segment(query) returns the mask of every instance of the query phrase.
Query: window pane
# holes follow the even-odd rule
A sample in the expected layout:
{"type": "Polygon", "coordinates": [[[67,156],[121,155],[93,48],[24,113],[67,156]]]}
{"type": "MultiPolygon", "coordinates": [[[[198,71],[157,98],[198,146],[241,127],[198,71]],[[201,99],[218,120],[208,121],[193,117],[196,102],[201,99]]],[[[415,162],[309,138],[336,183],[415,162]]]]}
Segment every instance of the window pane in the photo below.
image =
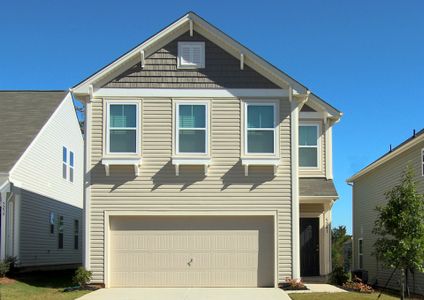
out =
{"type": "Polygon", "coordinates": [[[359,240],[359,253],[362,254],[363,252],[363,240],[359,240]]]}
{"type": "Polygon", "coordinates": [[[74,181],[74,170],[75,169],[71,168],[69,170],[69,181],[72,182],[74,181]]]}
{"type": "Polygon", "coordinates": [[[67,167],[66,163],[63,163],[62,166],[62,175],[63,179],[66,179],[67,177],[67,167]]]}
{"type": "Polygon", "coordinates": [[[275,107],[271,106],[248,105],[247,112],[247,118],[248,128],[274,128],[274,108],[275,107]]]}
{"type": "Polygon", "coordinates": [[[74,154],[71,150],[70,152],[70,166],[73,167],[74,165],[74,154]]]}
{"type": "Polygon", "coordinates": [[[67,161],[67,151],[66,147],[63,147],[63,162],[66,163],[67,161]]]}
{"type": "Polygon", "coordinates": [[[135,128],[136,126],[136,105],[122,105],[112,104],[114,105],[110,105],[110,127],[115,128],[120,128],[124,127],[131,128],[135,128]]]}
{"type": "Polygon", "coordinates": [[[274,131],[264,131],[257,130],[253,131],[248,131],[247,144],[247,152],[250,153],[274,153],[274,131]]]}
{"type": "Polygon", "coordinates": [[[204,128],[206,127],[205,112],[205,105],[179,105],[179,127],[182,128],[204,128]]]}
{"type": "Polygon", "coordinates": [[[299,145],[303,145],[316,146],[318,138],[317,133],[317,127],[315,126],[300,126],[299,129],[299,145]]]}
{"type": "Polygon", "coordinates": [[[136,151],[136,130],[110,130],[110,152],[115,152],[120,153],[118,152],[127,153],[135,153],[136,151]]]}
{"type": "Polygon", "coordinates": [[[316,167],[318,166],[317,153],[317,148],[299,148],[299,166],[302,167],[316,167]]]}
{"type": "Polygon", "coordinates": [[[204,153],[206,152],[205,139],[205,131],[203,130],[180,130],[179,133],[179,152],[182,153],[204,153]]]}

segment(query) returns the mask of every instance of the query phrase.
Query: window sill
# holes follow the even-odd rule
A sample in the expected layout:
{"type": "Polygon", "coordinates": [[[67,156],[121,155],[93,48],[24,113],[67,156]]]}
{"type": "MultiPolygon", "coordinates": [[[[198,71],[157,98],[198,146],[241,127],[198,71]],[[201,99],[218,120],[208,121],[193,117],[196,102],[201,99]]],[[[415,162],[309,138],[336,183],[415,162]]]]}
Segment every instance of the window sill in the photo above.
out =
{"type": "Polygon", "coordinates": [[[101,163],[105,166],[106,176],[110,176],[110,166],[113,165],[130,165],[134,166],[134,171],[136,176],[139,176],[139,167],[142,163],[142,158],[138,157],[134,158],[135,157],[117,157],[111,158],[113,157],[109,157],[107,158],[103,158],[101,163]]]}
{"type": "Polygon", "coordinates": [[[249,166],[273,166],[274,168],[274,176],[277,172],[277,168],[280,162],[280,158],[241,158],[241,162],[242,164],[245,168],[245,176],[248,176],[249,168],[249,166]]]}
{"type": "Polygon", "coordinates": [[[179,166],[182,165],[197,165],[204,166],[204,171],[206,176],[209,165],[211,164],[211,159],[209,158],[187,158],[173,157],[172,160],[172,164],[175,165],[176,175],[177,176],[179,176],[179,166]]]}

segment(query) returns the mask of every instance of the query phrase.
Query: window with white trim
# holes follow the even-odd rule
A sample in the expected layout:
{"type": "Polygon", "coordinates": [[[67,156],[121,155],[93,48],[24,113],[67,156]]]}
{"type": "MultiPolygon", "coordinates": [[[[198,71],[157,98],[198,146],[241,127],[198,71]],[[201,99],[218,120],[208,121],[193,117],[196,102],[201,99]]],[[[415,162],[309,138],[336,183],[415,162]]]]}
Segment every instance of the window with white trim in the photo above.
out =
{"type": "Polygon", "coordinates": [[[318,124],[305,124],[307,123],[299,125],[299,166],[306,168],[318,168],[319,164],[319,129],[320,128],[318,124]]]}
{"type": "Polygon", "coordinates": [[[71,151],[65,147],[62,147],[62,175],[63,179],[68,180],[71,182],[75,181],[74,180],[74,161],[75,157],[74,156],[74,152],[71,151]]]}
{"type": "Polygon", "coordinates": [[[421,160],[422,172],[422,176],[424,176],[424,149],[422,149],[421,154],[421,160]]]}
{"type": "Polygon", "coordinates": [[[245,116],[245,154],[275,154],[276,142],[276,105],[273,103],[266,103],[260,104],[246,103],[245,116]]]}
{"type": "Polygon", "coordinates": [[[363,269],[363,239],[361,238],[359,239],[358,240],[358,265],[359,269],[363,269]]]}
{"type": "Polygon", "coordinates": [[[139,153],[138,148],[139,150],[139,107],[138,103],[108,103],[107,108],[107,153],[112,154],[135,154],[139,153]]]}
{"type": "Polygon", "coordinates": [[[183,69],[196,69],[205,67],[205,42],[178,42],[178,68],[183,69]]]}
{"type": "Polygon", "coordinates": [[[205,103],[177,103],[176,110],[176,154],[208,154],[208,105],[205,103]]]}
{"type": "Polygon", "coordinates": [[[63,156],[62,165],[62,175],[63,179],[67,180],[67,149],[68,148],[64,147],[62,149],[62,158],[63,156]]]}
{"type": "Polygon", "coordinates": [[[72,182],[74,181],[74,152],[70,151],[69,154],[69,181],[72,182]]]}

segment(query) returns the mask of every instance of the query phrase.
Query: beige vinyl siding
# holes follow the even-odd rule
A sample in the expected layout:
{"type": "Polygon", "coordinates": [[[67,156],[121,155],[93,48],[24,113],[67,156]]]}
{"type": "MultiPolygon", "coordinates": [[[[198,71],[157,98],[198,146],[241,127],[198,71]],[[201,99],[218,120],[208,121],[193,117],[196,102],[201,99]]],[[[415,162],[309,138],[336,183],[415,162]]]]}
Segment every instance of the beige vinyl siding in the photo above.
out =
{"type": "MultiPolygon", "coordinates": [[[[369,270],[369,277],[372,283],[377,279],[379,285],[384,285],[392,272],[384,269],[380,266],[378,266],[375,257],[371,255],[376,236],[371,233],[377,214],[374,207],[387,203],[384,193],[400,182],[402,173],[408,165],[412,166],[416,174],[418,192],[424,193],[424,178],[421,174],[421,149],[424,148],[424,142],[422,142],[366,174],[357,179],[354,183],[353,190],[354,203],[353,207],[354,261],[354,268],[358,268],[358,239],[363,237],[363,259],[364,269],[369,270]]],[[[424,274],[421,273],[416,275],[416,286],[424,287],[424,274]]],[[[391,288],[398,288],[396,278],[392,280],[391,288]]],[[[420,293],[424,294],[424,290],[422,287],[420,293]]]]}
{"type": "Polygon", "coordinates": [[[77,264],[81,264],[82,260],[82,209],[59,201],[30,192],[25,190],[19,189],[20,197],[20,217],[19,266],[23,267],[30,266],[56,265],[77,264]],[[58,249],[58,222],[59,216],[64,216],[64,244],[63,249],[58,249]],[[79,220],[79,250],[74,250],[74,220],[79,220]],[[50,232],[50,212],[55,213],[55,226],[53,235],[50,232]]]}
{"type": "Polygon", "coordinates": [[[290,102],[284,98],[280,102],[280,119],[279,142],[281,162],[274,178],[272,167],[250,167],[249,176],[244,177],[244,169],[240,161],[241,126],[240,128],[241,107],[240,100],[235,98],[211,99],[211,153],[212,163],[205,177],[200,167],[181,167],[179,176],[175,176],[175,169],[171,162],[172,150],[172,99],[151,99],[145,98],[142,103],[142,149],[143,163],[140,169],[140,176],[135,177],[133,167],[111,167],[110,176],[106,178],[104,168],[101,164],[103,139],[103,100],[94,98],[92,108],[91,168],[90,229],[90,259],[94,282],[103,282],[104,228],[104,210],[113,210],[139,211],[146,210],[200,210],[245,211],[266,210],[277,211],[278,237],[278,281],[282,280],[287,276],[291,276],[291,216],[290,147],[290,102]]]}

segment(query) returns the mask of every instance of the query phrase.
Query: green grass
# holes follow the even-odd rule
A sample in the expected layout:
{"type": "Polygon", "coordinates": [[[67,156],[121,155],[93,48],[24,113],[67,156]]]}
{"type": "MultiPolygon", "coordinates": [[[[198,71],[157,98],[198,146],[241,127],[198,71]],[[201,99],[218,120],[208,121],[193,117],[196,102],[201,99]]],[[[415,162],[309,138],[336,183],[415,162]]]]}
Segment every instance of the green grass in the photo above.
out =
{"type": "Polygon", "coordinates": [[[65,287],[73,286],[72,281],[73,271],[57,271],[53,272],[36,272],[18,275],[13,278],[17,281],[15,283],[0,285],[0,300],[18,299],[33,300],[64,300],[75,299],[89,292],[90,291],[80,291],[62,292],[65,287]]]}
{"type": "MultiPolygon", "coordinates": [[[[346,293],[305,293],[301,294],[297,293],[293,294],[289,294],[290,298],[294,300],[360,300],[364,299],[364,300],[368,299],[377,300],[379,293],[365,294],[358,293],[354,292],[348,292],[346,293]]],[[[392,300],[399,299],[398,297],[390,296],[392,295],[383,294],[379,299],[382,300],[392,300]]]]}

